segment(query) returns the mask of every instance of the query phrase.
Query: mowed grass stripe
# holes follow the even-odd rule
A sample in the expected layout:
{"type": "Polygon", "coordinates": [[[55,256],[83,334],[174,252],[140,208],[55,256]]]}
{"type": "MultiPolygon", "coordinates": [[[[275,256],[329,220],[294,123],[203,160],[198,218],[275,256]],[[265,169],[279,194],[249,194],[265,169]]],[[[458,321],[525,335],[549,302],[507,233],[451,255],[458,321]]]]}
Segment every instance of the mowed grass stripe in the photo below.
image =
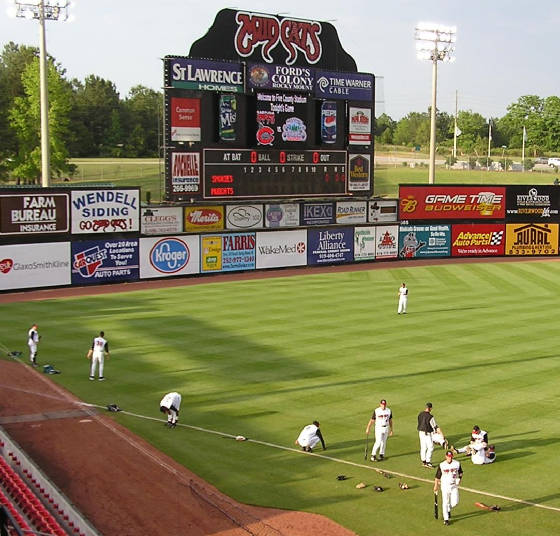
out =
{"type": "MultiPolygon", "coordinates": [[[[550,311],[558,290],[559,263],[525,262],[444,265],[427,267],[390,267],[370,271],[327,274],[304,273],[295,277],[225,283],[204,283],[198,286],[1,306],[0,310],[18,327],[4,334],[8,346],[20,347],[31,318],[41,318],[41,359],[52,361],[64,373],[51,379],[64,384],[84,400],[104,404],[112,401],[133,412],[158,418],[157,403],[162,394],[173,389],[184,393],[183,423],[291,447],[300,428],[316,417],[321,421],[331,457],[362,464],[367,420],[381,397],[387,398],[395,414],[395,436],[389,440],[386,469],[431,480],[433,473],[418,465],[416,416],[427,400],[432,400],[436,417],[453,442],[464,443],[474,422],[487,427],[498,447],[499,463],[481,468],[464,461],[466,487],[560,507],[551,471],[558,471],[556,451],[560,436],[557,420],[558,338],[550,311]],[[113,349],[105,383],[88,382],[85,354],[91,336],[100,329],[106,330],[113,349]],[[396,315],[397,288],[404,280],[410,288],[409,315],[396,315]]],[[[395,483],[369,471],[352,468],[349,480],[338,484],[332,464],[289,452],[268,452],[264,446],[248,445],[182,430],[172,436],[154,423],[139,423],[117,414],[113,416],[233,497],[252,503],[313,511],[327,515],[362,535],[414,533],[421,536],[433,533],[430,485],[419,484],[404,495],[395,483]],[[358,480],[388,488],[383,495],[354,489],[358,480]],[[372,517],[372,508],[384,514],[372,517]]],[[[511,504],[498,515],[488,515],[471,505],[475,498],[462,495],[452,530],[457,534],[474,534],[483,520],[487,533],[546,534],[559,523],[557,514],[511,504]]],[[[442,459],[442,449],[435,449],[434,461],[442,459]]]]}

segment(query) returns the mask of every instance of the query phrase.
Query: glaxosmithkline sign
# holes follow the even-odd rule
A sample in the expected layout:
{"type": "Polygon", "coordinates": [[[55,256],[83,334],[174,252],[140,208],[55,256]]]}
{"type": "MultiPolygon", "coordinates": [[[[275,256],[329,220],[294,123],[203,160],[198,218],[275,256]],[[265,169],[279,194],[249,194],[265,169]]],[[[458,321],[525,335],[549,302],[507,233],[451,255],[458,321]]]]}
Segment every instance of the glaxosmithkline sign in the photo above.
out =
{"type": "Polygon", "coordinates": [[[169,63],[169,85],[175,88],[198,90],[216,91],[243,92],[243,66],[239,63],[235,63],[223,62],[185,58],[165,58],[169,63]]]}
{"type": "Polygon", "coordinates": [[[333,72],[329,71],[315,71],[315,96],[321,98],[369,101],[373,101],[373,75],[369,74],[333,72]]]}
{"type": "Polygon", "coordinates": [[[422,186],[400,186],[399,193],[400,220],[423,220],[436,219],[440,220],[457,219],[483,219],[490,220],[503,219],[505,215],[505,187],[477,186],[440,186],[436,187],[422,186]]]}
{"type": "Polygon", "coordinates": [[[69,229],[69,193],[42,193],[34,192],[24,194],[0,195],[0,234],[11,235],[45,233],[67,233],[69,229]]]}

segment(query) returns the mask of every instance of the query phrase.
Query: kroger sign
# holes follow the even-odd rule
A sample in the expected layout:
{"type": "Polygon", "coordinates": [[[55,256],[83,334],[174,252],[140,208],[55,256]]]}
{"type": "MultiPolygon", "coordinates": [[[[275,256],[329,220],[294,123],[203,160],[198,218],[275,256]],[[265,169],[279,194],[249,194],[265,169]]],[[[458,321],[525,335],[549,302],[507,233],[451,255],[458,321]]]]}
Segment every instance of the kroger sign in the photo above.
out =
{"type": "Polygon", "coordinates": [[[187,244],[178,238],[167,238],[159,241],[153,246],[150,252],[150,264],[158,271],[167,274],[176,273],[186,266],[189,260],[190,254],[187,244]]]}

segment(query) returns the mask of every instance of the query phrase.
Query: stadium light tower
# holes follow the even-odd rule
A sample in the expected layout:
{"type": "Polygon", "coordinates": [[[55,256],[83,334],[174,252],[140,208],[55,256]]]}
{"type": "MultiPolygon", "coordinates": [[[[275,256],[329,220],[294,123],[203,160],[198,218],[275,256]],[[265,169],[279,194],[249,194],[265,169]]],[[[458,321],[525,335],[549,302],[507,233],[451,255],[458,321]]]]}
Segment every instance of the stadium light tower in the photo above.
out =
{"type": "Polygon", "coordinates": [[[454,58],[456,35],[456,27],[451,27],[430,23],[418,23],[415,29],[415,35],[417,55],[418,59],[425,60],[430,60],[432,63],[432,93],[431,116],[430,148],[429,171],[429,183],[433,185],[435,177],[435,153],[436,129],[437,62],[439,61],[452,62],[454,58]]]}
{"type": "Polygon", "coordinates": [[[48,187],[50,183],[50,147],[49,143],[48,104],[47,59],[45,21],[50,20],[68,20],[68,12],[70,5],[69,0],[31,0],[25,1],[13,0],[13,4],[8,10],[8,14],[15,17],[39,21],[40,79],[40,104],[41,126],[41,157],[42,179],[40,184],[44,187],[48,187]]]}

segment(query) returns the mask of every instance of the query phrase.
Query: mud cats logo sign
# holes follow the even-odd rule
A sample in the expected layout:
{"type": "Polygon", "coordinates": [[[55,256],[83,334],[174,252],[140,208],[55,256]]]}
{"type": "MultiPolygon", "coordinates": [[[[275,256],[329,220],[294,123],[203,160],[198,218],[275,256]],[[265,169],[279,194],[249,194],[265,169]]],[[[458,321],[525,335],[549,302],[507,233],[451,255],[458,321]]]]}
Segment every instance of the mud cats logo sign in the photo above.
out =
{"type": "Polygon", "coordinates": [[[294,20],[287,18],[280,20],[274,16],[241,12],[237,12],[235,20],[238,26],[235,36],[234,45],[237,53],[242,57],[250,57],[258,46],[262,47],[261,54],[264,61],[268,63],[274,62],[270,52],[279,44],[288,52],[288,57],[285,61],[286,65],[292,65],[297,60],[298,52],[302,53],[310,64],[315,64],[320,60],[322,53],[322,44],[319,37],[322,30],[321,23],[312,21],[294,20]]]}

